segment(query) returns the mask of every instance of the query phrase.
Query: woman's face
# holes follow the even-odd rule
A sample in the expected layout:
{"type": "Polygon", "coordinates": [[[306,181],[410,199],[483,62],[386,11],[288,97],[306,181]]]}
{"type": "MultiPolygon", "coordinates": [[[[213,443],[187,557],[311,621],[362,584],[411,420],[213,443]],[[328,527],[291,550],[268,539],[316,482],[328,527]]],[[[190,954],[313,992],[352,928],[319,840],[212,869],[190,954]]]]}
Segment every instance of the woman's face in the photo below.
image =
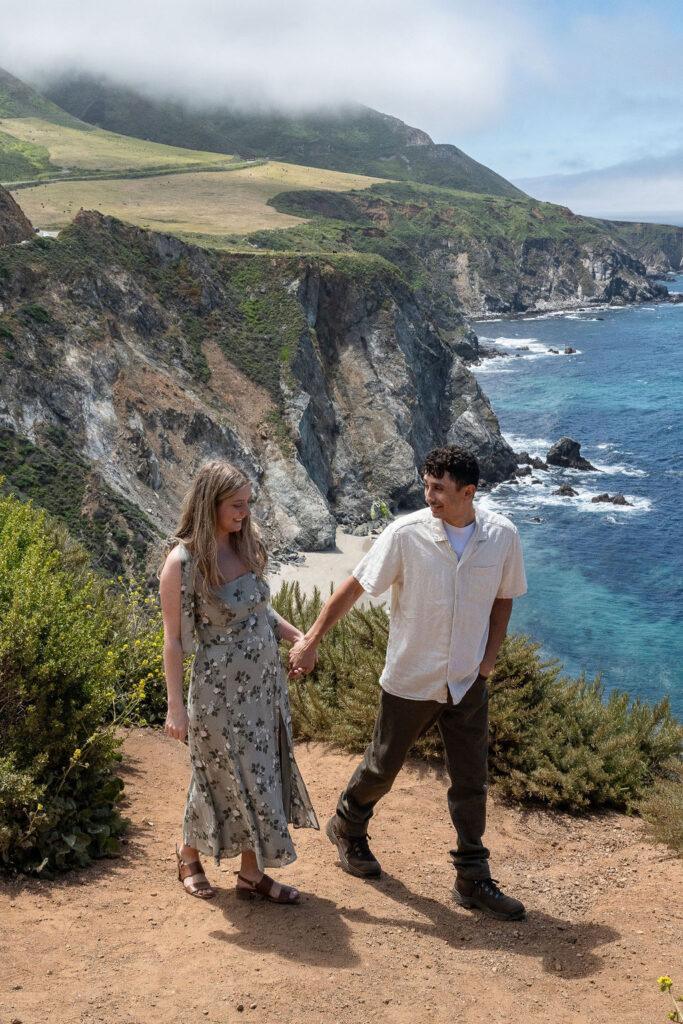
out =
{"type": "Polygon", "coordinates": [[[252,487],[248,484],[218,503],[216,514],[216,523],[217,531],[221,533],[240,532],[244,519],[250,515],[251,509],[252,487]]]}

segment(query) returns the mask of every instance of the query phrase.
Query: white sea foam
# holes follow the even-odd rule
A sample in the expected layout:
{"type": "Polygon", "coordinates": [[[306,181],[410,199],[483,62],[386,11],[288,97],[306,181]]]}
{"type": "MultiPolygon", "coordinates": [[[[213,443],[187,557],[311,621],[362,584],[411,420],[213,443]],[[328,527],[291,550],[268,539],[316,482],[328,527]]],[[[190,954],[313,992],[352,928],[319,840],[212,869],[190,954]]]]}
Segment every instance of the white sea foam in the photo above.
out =
{"type": "Polygon", "coordinates": [[[511,373],[515,372],[511,364],[514,359],[514,355],[508,357],[504,357],[487,359],[481,363],[471,368],[477,377],[484,374],[499,373],[511,373]]]}
{"type": "Polygon", "coordinates": [[[513,338],[500,336],[496,337],[480,335],[478,340],[483,343],[496,345],[515,357],[519,355],[523,358],[530,359],[560,355],[581,355],[581,350],[576,349],[571,353],[565,353],[561,348],[551,353],[549,344],[534,337],[527,337],[513,338]]]}
{"type": "Polygon", "coordinates": [[[547,452],[552,446],[553,442],[543,438],[526,438],[513,434],[507,433],[503,435],[508,444],[517,452],[524,451],[535,457],[544,459],[547,452]]]}
{"type": "Polygon", "coordinates": [[[635,477],[645,477],[648,475],[647,471],[622,464],[602,464],[594,461],[592,462],[596,471],[605,475],[619,475],[635,477]]]}
{"type": "MultiPolygon", "coordinates": [[[[592,502],[593,498],[604,492],[578,486],[573,482],[571,486],[578,492],[575,496],[566,497],[553,493],[559,486],[559,481],[537,484],[533,484],[530,477],[523,477],[516,483],[505,483],[500,485],[490,494],[482,495],[479,501],[485,508],[515,517],[522,515],[526,518],[533,512],[562,507],[581,513],[587,513],[619,517],[626,514],[635,514],[649,512],[652,507],[651,499],[628,494],[623,495],[630,504],[626,506],[617,506],[607,502],[592,502]]],[[[542,474],[547,481],[549,474],[542,474]]]]}

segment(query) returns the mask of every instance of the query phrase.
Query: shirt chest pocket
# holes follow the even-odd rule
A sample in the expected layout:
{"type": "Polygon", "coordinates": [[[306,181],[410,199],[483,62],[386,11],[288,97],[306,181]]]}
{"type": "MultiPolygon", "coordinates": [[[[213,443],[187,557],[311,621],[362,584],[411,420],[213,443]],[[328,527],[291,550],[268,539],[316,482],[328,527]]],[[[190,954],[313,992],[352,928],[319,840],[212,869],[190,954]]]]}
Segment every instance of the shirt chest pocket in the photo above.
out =
{"type": "Polygon", "coordinates": [[[495,598],[499,584],[499,567],[495,565],[489,566],[469,566],[467,573],[466,598],[478,604],[491,604],[495,598]]]}

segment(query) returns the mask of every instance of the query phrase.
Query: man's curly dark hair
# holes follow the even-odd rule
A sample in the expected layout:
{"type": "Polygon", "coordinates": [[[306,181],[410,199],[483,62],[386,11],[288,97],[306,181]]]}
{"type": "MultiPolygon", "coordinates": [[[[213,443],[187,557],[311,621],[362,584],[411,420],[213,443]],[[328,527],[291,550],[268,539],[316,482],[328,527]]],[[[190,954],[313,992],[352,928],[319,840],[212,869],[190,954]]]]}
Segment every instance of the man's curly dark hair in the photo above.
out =
{"type": "Polygon", "coordinates": [[[478,485],[480,473],[477,460],[471,451],[457,445],[448,445],[430,451],[425,458],[422,468],[422,475],[428,474],[440,479],[447,471],[459,488],[468,484],[478,485]]]}

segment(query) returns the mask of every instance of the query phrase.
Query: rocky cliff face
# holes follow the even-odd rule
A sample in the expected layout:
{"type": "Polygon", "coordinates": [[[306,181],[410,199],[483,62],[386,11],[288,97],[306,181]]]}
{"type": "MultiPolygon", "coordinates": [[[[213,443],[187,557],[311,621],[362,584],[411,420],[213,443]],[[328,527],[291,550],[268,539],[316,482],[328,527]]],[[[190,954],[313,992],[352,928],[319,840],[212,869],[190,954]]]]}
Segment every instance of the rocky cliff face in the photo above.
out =
{"type": "Polygon", "coordinates": [[[319,490],[344,522],[353,523],[368,517],[368,497],[386,497],[393,506],[420,507],[423,493],[417,469],[428,450],[442,443],[462,443],[474,448],[481,458],[484,481],[493,482],[504,478],[514,469],[510,450],[500,438],[497,421],[475,379],[418,304],[411,290],[393,273],[373,273],[364,280],[327,272],[314,263],[291,285],[304,312],[308,326],[290,368],[297,383],[286,398],[287,415],[300,457],[319,490]]]}
{"type": "Polygon", "coordinates": [[[529,238],[518,243],[475,240],[466,251],[456,253],[435,251],[429,254],[436,280],[441,283],[449,282],[455,288],[460,303],[469,315],[550,311],[594,304],[622,305],[665,298],[666,289],[649,278],[645,266],[629,254],[627,250],[608,239],[587,240],[579,244],[571,240],[546,238],[529,238]]]}
{"type": "Polygon", "coordinates": [[[667,289],[653,281],[626,239],[614,237],[603,223],[578,217],[565,208],[533,200],[467,195],[449,190],[389,183],[356,193],[297,192],[280,194],[271,202],[281,211],[316,219],[296,230],[252,236],[257,244],[356,250],[381,254],[395,263],[412,282],[421,299],[444,328],[457,324],[457,310],[468,316],[553,310],[594,303],[622,304],[664,298],[667,289]]]}
{"type": "Polygon", "coordinates": [[[101,563],[111,570],[143,564],[154,544],[173,527],[184,491],[202,461],[219,456],[241,464],[259,486],[257,510],[273,549],[321,549],[333,544],[336,521],[352,524],[367,518],[371,501],[378,495],[394,507],[420,502],[418,467],[428,449],[446,441],[463,441],[478,450],[487,482],[506,478],[516,465],[486,398],[452,346],[419,307],[410,288],[386,262],[372,258],[216,254],[91,213],[84,213],[57,239],[0,249],[0,452],[9,484],[64,517],[99,553],[101,563]]]}
{"type": "Polygon", "coordinates": [[[13,244],[32,238],[34,234],[33,226],[9,192],[0,186],[0,245],[13,244]]]}
{"type": "Polygon", "coordinates": [[[636,222],[610,221],[595,222],[601,224],[632,253],[642,262],[650,276],[662,276],[683,270],[683,227],[671,225],[636,222]]]}

